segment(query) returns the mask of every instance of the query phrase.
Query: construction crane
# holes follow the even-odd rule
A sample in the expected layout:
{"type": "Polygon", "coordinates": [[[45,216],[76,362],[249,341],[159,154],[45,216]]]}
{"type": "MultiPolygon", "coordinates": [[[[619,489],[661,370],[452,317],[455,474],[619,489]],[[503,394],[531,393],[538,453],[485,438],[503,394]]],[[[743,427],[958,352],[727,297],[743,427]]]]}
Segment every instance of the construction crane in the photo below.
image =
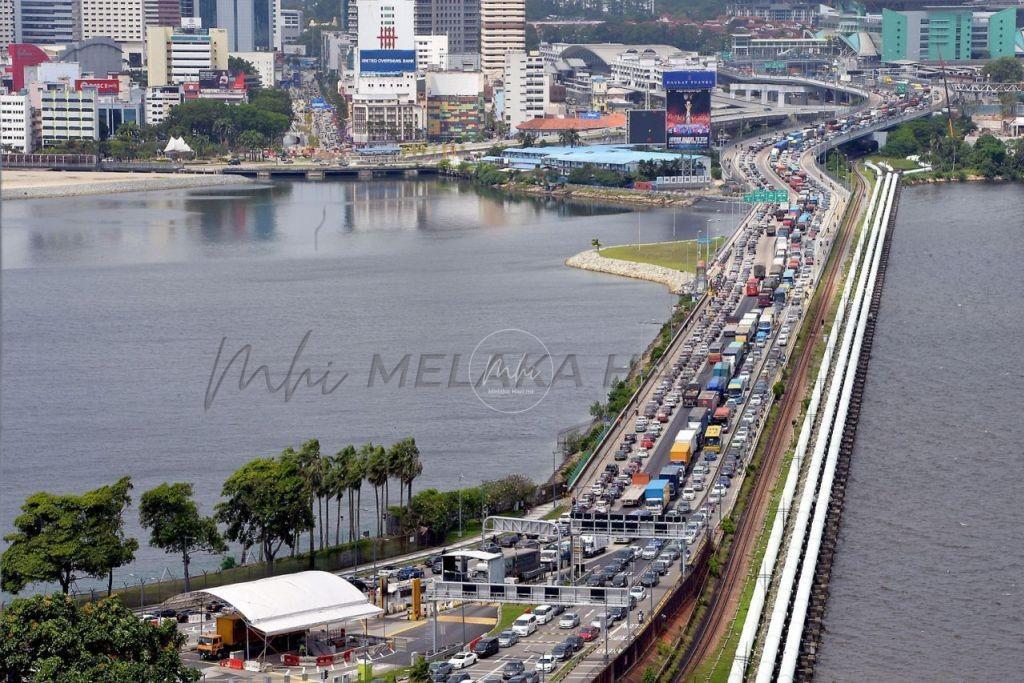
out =
{"type": "Polygon", "coordinates": [[[950,139],[955,138],[955,135],[952,120],[952,106],[946,72],[946,68],[945,63],[941,56],[941,49],[940,51],[939,58],[946,102],[947,122],[950,139]]]}

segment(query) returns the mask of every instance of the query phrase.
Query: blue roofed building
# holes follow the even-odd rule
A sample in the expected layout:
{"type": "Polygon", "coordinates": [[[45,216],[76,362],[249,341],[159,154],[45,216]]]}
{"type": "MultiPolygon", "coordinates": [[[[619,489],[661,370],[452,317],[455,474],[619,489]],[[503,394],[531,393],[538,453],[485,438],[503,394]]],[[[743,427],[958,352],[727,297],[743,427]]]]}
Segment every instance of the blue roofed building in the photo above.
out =
{"type": "Polygon", "coordinates": [[[574,147],[560,146],[510,148],[503,151],[501,160],[507,167],[522,170],[529,170],[539,167],[552,168],[564,173],[588,166],[625,173],[634,173],[641,162],[676,162],[682,159],[710,173],[711,161],[709,157],[701,155],[682,155],[678,153],[634,149],[627,145],[595,145],[574,147]]]}

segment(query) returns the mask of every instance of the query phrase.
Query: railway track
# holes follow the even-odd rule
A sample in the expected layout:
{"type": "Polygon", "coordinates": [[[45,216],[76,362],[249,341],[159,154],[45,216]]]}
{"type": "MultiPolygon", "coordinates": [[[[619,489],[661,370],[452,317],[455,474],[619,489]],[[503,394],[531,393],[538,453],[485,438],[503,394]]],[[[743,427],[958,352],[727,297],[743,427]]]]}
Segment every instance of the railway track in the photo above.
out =
{"type": "Polygon", "coordinates": [[[855,222],[860,215],[865,197],[865,180],[863,176],[854,195],[852,207],[847,210],[836,237],[840,242],[833,247],[825,275],[822,297],[813,317],[804,324],[810,324],[809,333],[789,382],[790,389],[784,394],[778,419],[769,433],[767,444],[748,504],[737,525],[728,560],[710,601],[709,608],[697,629],[694,639],[684,655],[675,681],[683,680],[697,668],[717,646],[733,612],[749,568],[751,553],[759,535],[773,486],[777,479],[790,434],[790,425],[799,413],[802,395],[797,389],[806,384],[813,354],[830,307],[829,303],[839,287],[843,261],[851,243],[855,222]]]}

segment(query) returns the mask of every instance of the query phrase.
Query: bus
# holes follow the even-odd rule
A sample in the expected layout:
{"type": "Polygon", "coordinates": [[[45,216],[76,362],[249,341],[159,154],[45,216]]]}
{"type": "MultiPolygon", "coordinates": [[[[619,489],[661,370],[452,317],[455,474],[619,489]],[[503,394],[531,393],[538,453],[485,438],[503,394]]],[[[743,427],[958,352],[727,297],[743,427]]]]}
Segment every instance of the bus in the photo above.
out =
{"type": "Polygon", "coordinates": [[[747,375],[740,375],[729,382],[727,390],[728,398],[734,399],[739,403],[742,399],[746,387],[747,381],[747,375]]]}
{"type": "Polygon", "coordinates": [[[719,425],[710,425],[705,432],[704,449],[705,450],[715,453],[721,453],[722,437],[722,427],[719,425]]]}
{"type": "Polygon", "coordinates": [[[795,270],[791,268],[784,270],[782,279],[783,283],[792,285],[795,280],[795,270]]]}
{"type": "Polygon", "coordinates": [[[746,284],[746,296],[757,296],[759,291],[760,285],[759,280],[755,277],[750,277],[746,284]]]}
{"type": "Polygon", "coordinates": [[[758,332],[765,332],[766,335],[770,334],[772,330],[773,319],[773,315],[771,311],[766,311],[760,318],[757,329],[758,332]]]}

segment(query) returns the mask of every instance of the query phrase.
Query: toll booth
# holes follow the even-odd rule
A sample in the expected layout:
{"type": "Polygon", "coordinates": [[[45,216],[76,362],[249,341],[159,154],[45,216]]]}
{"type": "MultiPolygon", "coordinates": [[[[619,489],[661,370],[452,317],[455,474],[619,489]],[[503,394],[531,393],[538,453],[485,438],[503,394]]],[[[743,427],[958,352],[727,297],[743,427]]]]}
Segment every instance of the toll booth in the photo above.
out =
{"type": "Polygon", "coordinates": [[[506,575],[506,562],[503,554],[474,550],[453,550],[442,555],[442,580],[446,582],[466,582],[503,583],[506,575]]]}

